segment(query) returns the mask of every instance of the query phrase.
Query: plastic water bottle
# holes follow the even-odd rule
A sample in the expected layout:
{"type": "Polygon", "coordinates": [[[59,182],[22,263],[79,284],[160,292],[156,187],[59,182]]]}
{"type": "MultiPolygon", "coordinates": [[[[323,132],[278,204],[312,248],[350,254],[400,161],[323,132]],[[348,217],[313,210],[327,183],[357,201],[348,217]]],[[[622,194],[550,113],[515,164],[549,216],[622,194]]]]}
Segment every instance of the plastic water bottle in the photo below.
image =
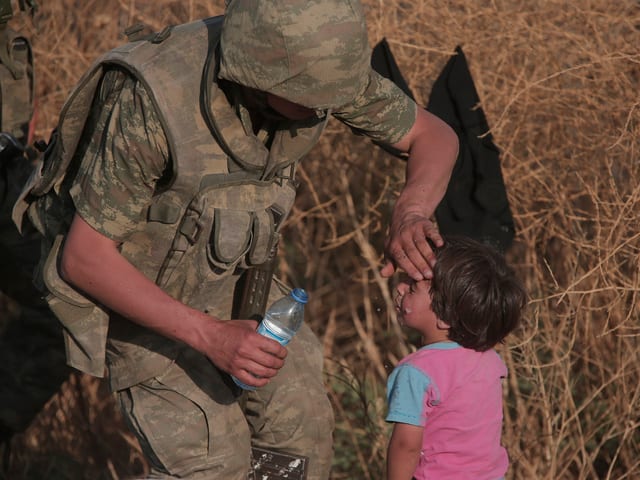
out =
{"type": "MultiPolygon", "coordinates": [[[[263,319],[256,330],[259,334],[277,341],[283,346],[287,345],[300,328],[303,323],[304,317],[304,306],[308,300],[308,296],[305,290],[300,288],[295,288],[287,295],[274,302],[266,311],[263,319]]],[[[256,387],[250,386],[243,383],[236,378],[232,376],[235,383],[242,388],[246,390],[255,390],[256,387]]]]}

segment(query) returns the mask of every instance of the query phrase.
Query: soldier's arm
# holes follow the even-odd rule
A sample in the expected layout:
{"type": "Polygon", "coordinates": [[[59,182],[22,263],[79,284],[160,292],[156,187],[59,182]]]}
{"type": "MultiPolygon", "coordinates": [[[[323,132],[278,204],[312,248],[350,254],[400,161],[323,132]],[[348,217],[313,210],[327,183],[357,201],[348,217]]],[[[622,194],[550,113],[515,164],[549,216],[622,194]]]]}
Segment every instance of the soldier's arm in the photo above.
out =
{"type": "Polygon", "coordinates": [[[150,202],[158,179],[162,177],[168,165],[168,146],[161,124],[145,87],[125,71],[114,68],[106,72],[100,84],[79,150],[83,155],[71,194],[76,211],[62,254],[61,274],[67,281],[123,317],[168,337],[187,344],[206,355],[214,364],[250,385],[261,386],[282,366],[285,352],[280,345],[253,332],[257,323],[229,321],[212,317],[176,301],[140,272],[120,254],[118,247],[137,228],[141,214],[150,202]],[[264,377],[259,380],[252,375],[264,377]]]}
{"type": "Polygon", "coordinates": [[[416,120],[409,132],[398,142],[391,146],[409,154],[406,173],[406,182],[397,201],[393,211],[388,239],[385,248],[386,262],[381,271],[382,276],[391,276],[397,268],[402,268],[414,279],[419,280],[432,277],[431,267],[436,259],[427,238],[437,246],[441,245],[443,240],[431,218],[444,195],[458,154],[458,138],[454,131],[444,122],[424,109],[418,108],[416,120]]]}
{"type": "Polygon", "coordinates": [[[389,145],[398,151],[408,153],[406,183],[394,208],[385,250],[386,262],[381,271],[383,276],[390,276],[399,268],[403,269],[412,277],[417,280],[430,276],[433,253],[426,238],[438,245],[443,241],[430,219],[444,195],[457,157],[458,145],[457,135],[447,124],[417,105],[398,87],[372,70],[369,76],[369,82],[365,90],[350,103],[332,112],[333,116],[359,133],[366,135],[379,144],[389,145]]]}
{"type": "Polygon", "coordinates": [[[65,280],[86,293],[111,310],[134,322],[175,340],[185,343],[204,354],[217,366],[248,384],[258,387],[265,385],[283,365],[286,354],[285,348],[255,332],[256,322],[251,320],[235,320],[223,321],[187,306],[169,296],[125,259],[118,251],[118,243],[97,232],[76,213],[65,243],[61,258],[60,273],[65,280]]]}

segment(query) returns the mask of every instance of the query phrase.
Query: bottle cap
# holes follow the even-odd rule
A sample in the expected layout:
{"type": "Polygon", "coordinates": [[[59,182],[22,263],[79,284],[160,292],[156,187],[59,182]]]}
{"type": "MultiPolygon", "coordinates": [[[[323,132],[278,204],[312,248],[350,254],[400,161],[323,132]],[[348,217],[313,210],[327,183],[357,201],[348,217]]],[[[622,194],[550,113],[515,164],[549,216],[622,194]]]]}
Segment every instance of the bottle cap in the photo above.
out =
{"type": "Polygon", "coordinates": [[[291,295],[296,301],[300,303],[305,304],[308,302],[308,295],[306,291],[304,289],[300,288],[296,288],[291,291],[291,295]]]}

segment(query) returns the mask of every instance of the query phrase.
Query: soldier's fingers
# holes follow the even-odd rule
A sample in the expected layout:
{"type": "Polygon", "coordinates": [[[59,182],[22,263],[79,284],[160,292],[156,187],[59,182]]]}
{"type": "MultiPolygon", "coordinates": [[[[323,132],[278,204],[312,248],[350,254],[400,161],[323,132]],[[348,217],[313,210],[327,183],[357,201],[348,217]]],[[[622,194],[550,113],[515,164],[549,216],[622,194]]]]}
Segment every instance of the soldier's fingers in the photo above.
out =
{"type": "Polygon", "coordinates": [[[423,232],[427,239],[431,241],[432,245],[436,247],[440,247],[444,244],[444,240],[440,233],[438,228],[436,224],[430,221],[425,224],[423,228],[423,232]]]}
{"type": "Polygon", "coordinates": [[[426,270],[420,270],[426,278],[435,264],[435,255],[433,251],[432,245],[424,234],[419,234],[414,237],[414,243],[422,258],[426,261],[427,265],[426,270]]]}
{"type": "Polygon", "coordinates": [[[267,384],[272,377],[273,376],[261,376],[255,375],[249,370],[242,369],[233,374],[235,378],[244,384],[249,386],[258,388],[263,386],[267,384]]]}
{"type": "Polygon", "coordinates": [[[409,262],[411,262],[412,272],[414,268],[418,273],[419,271],[420,278],[418,278],[409,271],[407,271],[414,279],[419,280],[426,278],[430,278],[431,272],[430,264],[428,262],[428,256],[425,256],[423,252],[416,243],[415,241],[412,241],[404,246],[404,250],[407,256],[409,262]]]}
{"type": "Polygon", "coordinates": [[[243,369],[258,377],[271,378],[277,374],[280,369],[284,364],[284,361],[270,354],[262,354],[264,355],[259,355],[255,358],[244,363],[243,369]]]}
{"type": "Polygon", "coordinates": [[[256,355],[262,353],[264,354],[259,357],[264,360],[268,363],[272,361],[271,356],[281,362],[282,364],[287,355],[287,349],[281,345],[276,341],[272,339],[261,335],[264,340],[260,343],[258,352],[256,352],[256,355]]]}
{"type": "Polygon", "coordinates": [[[396,269],[394,263],[390,260],[386,260],[386,262],[380,271],[381,276],[386,278],[390,277],[394,274],[396,269]]]}
{"type": "Polygon", "coordinates": [[[425,259],[422,259],[422,265],[414,263],[414,258],[418,259],[419,253],[415,246],[412,247],[407,243],[392,248],[389,252],[390,257],[392,258],[397,267],[402,269],[412,278],[418,281],[424,278],[421,270],[425,268],[426,264],[425,259]]]}

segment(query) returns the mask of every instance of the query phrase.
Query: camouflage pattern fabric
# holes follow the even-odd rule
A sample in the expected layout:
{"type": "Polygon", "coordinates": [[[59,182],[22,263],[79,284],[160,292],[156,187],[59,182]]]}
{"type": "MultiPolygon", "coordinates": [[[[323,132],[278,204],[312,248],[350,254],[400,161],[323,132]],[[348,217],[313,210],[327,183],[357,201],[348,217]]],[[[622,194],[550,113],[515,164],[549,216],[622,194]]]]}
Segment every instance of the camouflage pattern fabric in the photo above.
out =
{"type": "MultiPolygon", "coordinates": [[[[227,319],[226,314],[216,312],[217,299],[208,292],[220,278],[236,268],[264,262],[293,201],[295,164],[315,143],[327,119],[279,122],[265,132],[270,148],[263,143],[264,138],[245,133],[250,129],[235,112],[247,109],[241,94],[233,106],[215,82],[206,83],[210,100],[209,125],[192,112],[200,110],[201,71],[196,60],[206,61],[211,26],[215,26],[215,19],[173,28],[171,36],[161,43],[135,42],[114,50],[101,59],[86,78],[89,85],[104,72],[73,160],[60,186],[35,203],[35,223],[47,227],[53,206],[47,208],[47,199],[65,204],[69,195],[83,219],[108,238],[123,242],[121,252],[133,265],[175,298],[190,306],[227,319]],[[180,64],[170,55],[160,55],[165,49],[182,51],[180,64]],[[163,189],[165,171],[171,175],[171,188],[163,189]]],[[[108,358],[111,386],[117,391],[156,374],[176,355],[176,343],[120,318],[111,319],[110,350],[118,353],[108,358]]],[[[63,322],[81,348],[70,350],[71,364],[86,372],[100,375],[99,360],[104,342],[103,325],[74,308],[63,311],[61,302],[55,300],[63,322]],[[91,320],[97,330],[90,336],[91,320]],[[86,359],[87,352],[96,358],[86,359]]],[[[76,135],[67,125],[80,127],[75,100],[89,97],[82,81],[62,118],[59,142],[76,135]]],[[[72,294],[57,275],[54,249],[42,272],[62,300],[72,294]]],[[[228,84],[230,96],[236,97],[239,87],[228,84]]],[[[73,213],[73,204],[61,207],[73,213]]],[[[98,310],[86,308],[88,316],[98,310]]]]}
{"type": "Polygon", "coordinates": [[[123,70],[115,69],[106,72],[94,102],[100,109],[94,109],[89,119],[88,131],[93,132],[93,137],[83,137],[77,155],[86,158],[99,158],[100,162],[82,162],[78,174],[78,187],[72,191],[77,211],[84,220],[105,236],[117,241],[123,241],[136,230],[140,219],[140,212],[144,211],[151,201],[155,184],[161,177],[168,163],[169,156],[167,141],[152,103],[146,90],[134,79],[123,70]],[[103,131],[106,138],[99,138],[103,131]],[[116,112],[127,112],[120,115],[116,112]]]}
{"type": "MultiPolygon", "coordinates": [[[[199,91],[190,84],[180,85],[190,101],[182,103],[182,96],[167,101],[180,104],[185,111],[163,124],[159,117],[167,108],[154,85],[163,78],[149,80],[150,92],[128,72],[110,65],[98,87],[69,175],[60,183],[59,196],[71,195],[81,216],[108,237],[123,241],[122,253],[154,279],[169,245],[180,253],[181,269],[159,280],[164,289],[194,308],[199,308],[221,318],[231,318],[234,290],[239,276],[237,255],[229,255],[227,269],[210,267],[211,252],[225,243],[215,235],[236,231],[237,220],[214,232],[212,215],[224,221],[242,218],[238,209],[250,211],[253,204],[263,209],[279,199],[279,185],[291,182],[256,181],[225,187],[217,184],[210,165],[181,168],[189,164],[189,155],[200,162],[231,161],[213,140],[206,124],[201,128],[209,137],[198,137],[198,125],[175,125],[169,137],[182,140],[180,128],[188,130],[189,138],[206,139],[208,143],[184,147],[170,161],[178,163],[180,174],[173,181],[194,196],[185,216],[169,221],[172,211],[158,203],[156,188],[169,162],[166,152],[178,152],[177,146],[158,132],[198,110],[184,107],[199,102],[199,91]],[[144,218],[163,220],[155,222],[163,234],[145,236],[144,218]],[[200,225],[203,235],[188,231],[190,225],[200,225]],[[195,247],[185,253],[181,248],[182,240],[195,247]],[[192,223],[190,214],[207,216],[192,223]],[[206,198],[206,209],[201,208],[199,198],[206,198]]],[[[126,417],[143,444],[149,457],[165,475],[187,475],[193,464],[199,465],[195,470],[209,468],[208,478],[220,468],[225,469],[219,478],[233,478],[233,471],[241,471],[245,479],[249,469],[251,441],[281,449],[289,448],[294,438],[298,450],[312,456],[310,479],[327,478],[331,460],[332,411],[323,387],[321,347],[308,328],[301,336],[297,352],[290,351],[291,370],[299,363],[304,375],[284,374],[277,392],[266,391],[273,402],[262,400],[245,416],[229,387],[223,399],[220,383],[227,380],[204,358],[189,349],[112,314],[110,321],[107,359],[112,389],[119,392],[126,417]],[[212,439],[203,439],[211,447],[205,459],[192,447],[202,440],[202,425],[190,416],[205,409],[212,439]],[[293,392],[311,392],[313,400],[302,402],[293,392]],[[237,429],[242,432],[243,442],[229,443],[237,429]],[[247,421],[261,424],[252,436],[247,421]],[[237,452],[244,445],[248,455],[237,452]],[[155,401],[164,406],[158,412],[155,401]],[[179,405],[177,412],[169,405],[179,405]]],[[[286,175],[292,175],[291,165],[313,145],[322,125],[301,126],[293,136],[289,128],[274,133],[275,148],[268,150],[262,143],[242,144],[251,141],[222,92],[217,92],[210,102],[226,146],[243,147],[236,150],[264,149],[262,169],[287,168],[286,175]]],[[[173,189],[158,197],[176,199],[173,189]]],[[[164,46],[181,39],[176,31],[164,46]]],[[[294,190],[288,187],[288,203],[292,203],[294,190]]],[[[170,81],[169,71],[157,73],[170,81]]],[[[133,54],[144,55],[143,48],[133,54]]]]}
{"type": "MultiPolygon", "coordinates": [[[[232,36],[222,48],[227,55],[220,66],[215,57],[219,20],[209,19],[175,27],[159,42],[136,41],[107,53],[84,76],[62,111],[59,132],[64,175],[53,178],[50,192],[28,210],[38,225],[46,232],[47,199],[73,200],[76,210],[98,232],[122,243],[122,255],[170,295],[186,304],[220,318],[230,318],[234,291],[243,267],[259,262],[278,233],[275,218],[286,216],[293,200],[295,165],[315,143],[324,125],[323,112],[307,123],[274,122],[254,134],[241,88],[218,78],[218,68],[229,73],[237,63],[243,76],[231,80],[252,88],[272,75],[277,81],[270,92],[319,110],[336,109],[336,116],[355,130],[385,142],[395,142],[407,133],[415,120],[415,106],[396,86],[371,72],[364,20],[359,3],[354,0],[317,0],[310,2],[249,2],[233,0],[223,24],[228,34],[244,28],[241,38],[258,38],[252,22],[269,19],[286,30],[288,47],[300,52],[291,56],[286,72],[268,72],[279,59],[267,56],[265,62],[252,64],[241,56],[252,48],[232,36]],[[251,16],[257,4],[266,9],[262,18],[251,16]]],[[[293,343],[285,366],[274,382],[237,405],[232,398],[218,398],[215,393],[226,374],[217,379],[208,361],[194,360],[195,352],[118,316],[110,315],[107,358],[111,388],[118,392],[127,418],[160,474],[187,475],[205,465],[215,470],[228,463],[230,472],[249,469],[249,436],[256,446],[299,452],[310,457],[310,479],[327,479],[331,457],[332,412],[322,382],[321,348],[309,330],[293,343]],[[206,455],[198,452],[203,439],[202,426],[193,416],[205,410],[211,430],[206,455]],[[235,429],[240,428],[238,444],[248,455],[224,452],[235,429]]],[[[80,320],[87,343],[84,350],[96,357],[103,355],[105,324],[93,321],[88,317],[80,320]]],[[[100,375],[100,357],[74,365],[100,375]]],[[[56,271],[55,254],[48,265],[56,271]]],[[[259,37],[262,44],[277,37],[259,37]]]]}
{"type": "Polygon", "coordinates": [[[335,117],[359,133],[379,142],[389,144],[399,141],[410,129],[415,121],[417,105],[392,82],[377,74],[370,65],[371,50],[368,44],[366,23],[359,0],[232,0],[227,7],[220,43],[221,57],[219,77],[259,90],[271,93],[295,103],[319,110],[331,110],[335,117]]]}
{"type": "Polygon", "coordinates": [[[333,116],[350,127],[356,133],[365,135],[375,142],[389,145],[398,142],[408,133],[415,121],[418,107],[414,101],[392,82],[371,69],[369,76],[369,81],[364,92],[353,100],[350,104],[345,105],[332,111],[333,116]]]}
{"type": "MultiPolygon", "coordinates": [[[[288,346],[289,353],[285,365],[267,386],[252,392],[245,392],[238,398],[238,390],[227,375],[223,374],[202,355],[186,348],[171,366],[154,378],[122,391],[118,395],[127,422],[138,435],[145,454],[150,460],[154,473],[160,478],[246,480],[250,467],[250,445],[310,457],[307,480],[329,479],[332,456],[333,415],[322,380],[322,364],[321,345],[306,324],[288,346]]],[[[234,290],[235,278],[229,277],[219,283],[219,292],[234,290]]],[[[272,299],[283,293],[274,283],[272,287],[272,299]]]]}
{"type": "Polygon", "coordinates": [[[220,77],[246,86],[277,95],[295,103],[316,109],[328,109],[348,103],[364,89],[369,71],[370,54],[366,24],[360,3],[355,0],[232,0],[227,7],[221,40],[221,64],[220,77]]]}

